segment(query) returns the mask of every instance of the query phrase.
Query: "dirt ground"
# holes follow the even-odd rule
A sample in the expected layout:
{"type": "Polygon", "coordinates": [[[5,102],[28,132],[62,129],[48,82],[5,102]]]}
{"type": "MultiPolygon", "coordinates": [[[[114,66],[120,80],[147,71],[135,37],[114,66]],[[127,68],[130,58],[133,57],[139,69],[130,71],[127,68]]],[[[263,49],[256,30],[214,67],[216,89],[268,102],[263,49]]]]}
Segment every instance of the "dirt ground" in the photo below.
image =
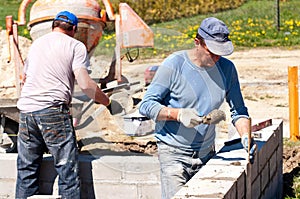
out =
{"type": "MultiPolygon", "coordinates": [[[[228,57],[236,66],[239,74],[242,91],[253,123],[263,120],[270,119],[283,119],[284,137],[289,137],[289,115],[288,66],[298,66],[300,59],[300,50],[283,50],[276,47],[271,49],[254,49],[237,51],[228,57]]],[[[116,116],[111,116],[103,107],[94,105],[90,111],[86,113],[85,117],[92,116],[97,125],[91,125],[86,128],[77,130],[82,146],[82,152],[93,153],[95,154],[100,152],[101,154],[110,153],[112,150],[125,153],[130,151],[136,154],[143,153],[154,155],[156,151],[156,147],[155,142],[151,134],[139,137],[132,137],[124,134],[123,123],[122,117],[116,116]],[[97,110],[98,115],[92,114],[97,110]]],[[[158,65],[162,60],[138,60],[133,63],[123,63],[123,75],[131,82],[140,81],[139,85],[133,87],[136,92],[121,96],[128,109],[131,109],[130,114],[135,111],[137,102],[142,96],[144,81],[144,72],[147,67],[151,65],[158,65]],[[133,100],[127,97],[133,95],[133,100]]],[[[290,191],[293,176],[299,175],[300,165],[300,149],[299,148],[285,146],[283,154],[284,181],[286,192],[290,191]]],[[[1,64],[0,71],[1,82],[0,87],[0,96],[7,98],[14,95],[9,88],[6,93],[2,88],[6,86],[11,87],[12,83],[14,79],[12,65],[7,63],[7,49],[5,33],[2,31],[0,39],[1,64]]],[[[107,68],[99,67],[104,65],[109,66],[110,59],[107,61],[101,57],[92,57],[91,61],[92,65],[92,77],[98,77],[102,75],[106,72],[107,68]]],[[[22,55],[26,56],[26,50],[31,43],[21,38],[22,55]]],[[[230,122],[229,120],[224,123],[225,129],[230,122]]],[[[225,132],[223,136],[231,137],[225,132]]],[[[230,113],[227,110],[228,118],[230,113]]]]}

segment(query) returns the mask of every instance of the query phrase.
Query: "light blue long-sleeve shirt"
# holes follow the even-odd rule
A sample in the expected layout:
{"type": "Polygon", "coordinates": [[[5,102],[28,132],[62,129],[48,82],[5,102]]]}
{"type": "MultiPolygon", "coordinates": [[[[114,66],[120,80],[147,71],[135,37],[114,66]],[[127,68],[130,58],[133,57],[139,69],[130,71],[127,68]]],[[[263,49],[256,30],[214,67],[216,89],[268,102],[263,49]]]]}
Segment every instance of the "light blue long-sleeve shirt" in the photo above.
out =
{"type": "Polygon", "coordinates": [[[233,124],[239,117],[248,117],[248,112],[243,100],[236,69],[233,63],[224,57],[220,57],[217,63],[212,67],[198,67],[191,62],[186,51],[179,51],[166,58],[160,66],[152,82],[149,86],[141,103],[139,110],[141,114],[157,122],[155,128],[156,138],[160,141],[162,141],[170,145],[188,150],[196,150],[205,153],[211,149],[214,144],[215,134],[215,125],[200,124],[194,128],[187,128],[182,124],[176,121],[157,121],[158,112],[164,107],[181,108],[194,108],[198,111],[199,115],[205,115],[215,109],[218,109],[225,100],[228,102],[232,116],[233,124]]]}

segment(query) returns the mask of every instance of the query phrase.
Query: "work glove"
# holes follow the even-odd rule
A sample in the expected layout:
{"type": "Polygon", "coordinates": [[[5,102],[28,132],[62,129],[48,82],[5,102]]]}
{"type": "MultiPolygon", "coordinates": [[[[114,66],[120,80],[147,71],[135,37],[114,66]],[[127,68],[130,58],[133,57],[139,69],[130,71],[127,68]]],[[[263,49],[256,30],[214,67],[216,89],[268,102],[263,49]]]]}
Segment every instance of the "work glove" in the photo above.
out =
{"type": "Polygon", "coordinates": [[[205,124],[216,124],[220,122],[222,120],[226,120],[226,116],[224,112],[220,110],[216,109],[215,109],[206,115],[202,117],[202,123],[205,124]]]}
{"type": "Polygon", "coordinates": [[[188,128],[190,128],[194,127],[198,125],[202,122],[203,118],[197,114],[199,113],[194,109],[188,108],[184,108],[186,109],[180,109],[177,116],[177,121],[182,123],[182,124],[188,128]]]}
{"type": "Polygon", "coordinates": [[[109,111],[111,114],[111,115],[115,115],[119,113],[123,112],[124,109],[120,103],[115,100],[111,99],[110,98],[110,102],[109,105],[106,106],[109,111]]]}
{"type": "Polygon", "coordinates": [[[243,147],[249,154],[249,160],[251,164],[253,164],[255,155],[256,153],[257,148],[257,144],[255,142],[253,138],[251,138],[250,143],[250,151],[248,151],[248,141],[249,143],[248,135],[246,134],[244,134],[241,139],[241,144],[242,142],[243,147]]]}

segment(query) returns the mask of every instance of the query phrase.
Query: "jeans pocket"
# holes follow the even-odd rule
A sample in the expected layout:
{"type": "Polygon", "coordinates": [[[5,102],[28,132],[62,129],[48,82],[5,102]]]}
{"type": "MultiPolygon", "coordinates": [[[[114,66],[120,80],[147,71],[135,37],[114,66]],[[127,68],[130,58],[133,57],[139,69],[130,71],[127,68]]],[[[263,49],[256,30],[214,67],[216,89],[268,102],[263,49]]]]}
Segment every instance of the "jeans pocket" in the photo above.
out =
{"type": "Polygon", "coordinates": [[[67,134],[66,128],[69,128],[69,124],[65,124],[68,123],[69,123],[69,119],[66,115],[62,114],[52,114],[54,115],[49,115],[41,117],[40,120],[41,129],[44,139],[46,143],[55,144],[64,142],[66,140],[67,134]]]}
{"type": "Polygon", "coordinates": [[[28,141],[30,138],[29,132],[28,129],[27,121],[27,117],[26,115],[21,113],[19,119],[19,129],[18,136],[19,138],[17,139],[21,139],[24,142],[28,141]]]}

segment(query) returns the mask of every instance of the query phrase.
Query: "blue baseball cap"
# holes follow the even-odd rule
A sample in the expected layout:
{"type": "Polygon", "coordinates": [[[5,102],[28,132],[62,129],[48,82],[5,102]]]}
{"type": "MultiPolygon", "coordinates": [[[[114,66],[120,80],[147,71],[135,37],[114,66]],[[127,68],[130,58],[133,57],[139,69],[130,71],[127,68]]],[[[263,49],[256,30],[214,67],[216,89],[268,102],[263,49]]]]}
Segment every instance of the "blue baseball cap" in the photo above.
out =
{"type": "Polygon", "coordinates": [[[224,56],[232,54],[234,49],[233,45],[231,41],[228,37],[230,32],[224,22],[214,17],[210,17],[203,20],[199,28],[198,29],[198,34],[203,38],[208,49],[213,53],[217,55],[224,56]]]}
{"type": "Polygon", "coordinates": [[[78,18],[72,13],[68,11],[62,11],[58,13],[54,19],[54,20],[58,20],[66,22],[71,24],[77,26],[78,22],[78,18]]]}

